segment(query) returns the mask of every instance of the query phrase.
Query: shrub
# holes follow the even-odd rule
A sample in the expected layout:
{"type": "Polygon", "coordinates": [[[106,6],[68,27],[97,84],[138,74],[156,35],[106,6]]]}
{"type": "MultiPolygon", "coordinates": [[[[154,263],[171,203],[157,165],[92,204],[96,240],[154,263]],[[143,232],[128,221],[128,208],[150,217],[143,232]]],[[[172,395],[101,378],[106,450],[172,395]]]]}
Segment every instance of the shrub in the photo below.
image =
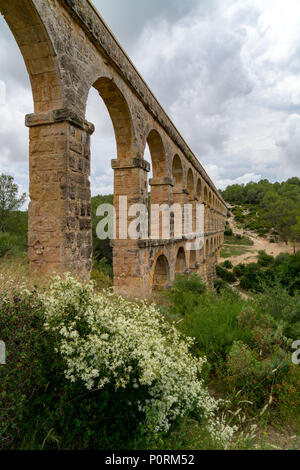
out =
{"type": "Polygon", "coordinates": [[[245,272],[246,268],[247,267],[243,264],[240,264],[238,265],[233,268],[233,272],[236,277],[237,278],[241,278],[245,272]]]}
{"type": "Polygon", "coordinates": [[[269,229],[265,228],[261,228],[257,230],[258,235],[262,237],[266,235],[269,231],[269,229]]]}
{"type": "Polygon", "coordinates": [[[229,227],[225,229],[224,234],[226,236],[233,236],[233,232],[231,228],[229,227]]]}
{"type": "Polygon", "coordinates": [[[184,274],[184,275],[177,274],[174,281],[172,286],[174,290],[181,292],[191,292],[199,294],[203,294],[206,290],[206,288],[205,284],[199,276],[195,273],[191,274],[193,275],[184,274]]]}
{"type": "Polygon", "coordinates": [[[113,281],[113,269],[112,265],[107,262],[106,258],[103,258],[99,261],[94,260],[93,265],[93,269],[91,274],[91,278],[94,282],[97,289],[106,289],[110,287],[112,287],[113,281]]]}
{"type": "Polygon", "coordinates": [[[7,254],[8,253],[12,255],[16,255],[22,251],[22,245],[21,245],[19,237],[12,235],[8,233],[4,233],[0,232],[0,258],[7,254]]]}
{"type": "Polygon", "coordinates": [[[233,266],[231,262],[232,261],[227,260],[226,261],[222,263],[222,266],[227,269],[229,269],[229,270],[233,268],[233,266]]]}
{"type": "Polygon", "coordinates": [[[246,266],[245,271],[240,280],[240,287],[243,289],[247,290],[251,290],[255,292],[261,292],[262,290],[262,286],[261,286],[263,279],[263,275],[262,275],[260,267],[255,263],[250,263],[250,264],[246,266]]]}
{"type": "Polygon", "coordinates": [[[216,268],[216,273],[220,278],[229,283],[232,284],[235,282],[236,282],[236,278],[234,274],[231,272],[222,267],[223,266],[218,265],[216,268]]]}
{"type": "Polygon", "coordinates": [[[246,303],[241,298],[230,289],[226,289],[221,291],[218,296],[213,292],[208,292],[201,296],[197,305],[192,310],[186,311],[182,320],[178,325],[181,330],[187,335],[195,338],[198,352],[201,355],[206,355],[211,363],[215,364],[225,359],[226,355],[229,351],[234,340],[242,340],[246,342],[250,341],[251,333],[250,329],[242,328],[238,325],[238,315],[246,303]]]}
{"type": "Polygon", "coordinates": [[[274,263],[277,266],[284,264],[289,264],[290,259],[290,255],[287,253],[281,253],[275,258],[274,263]]]}
{"type": "Polygon", "coordinates": [[[198,375],[205,360],[193,358],[189,352],[193,341],[184,339],[176,329],[164,321],[154,306],[128,302],[109,293],[95,295],[91,285],[83,286],[69,277],[64,281],[57,278],[53,282],[50,291],[41,296],[35,291],[24,290],[3,296],[0,305],[0,325],[1,339],[7,344],[7,366],[0,368],[1,397],[0,420],[0,449],[40,449],[44,448],[83,449],[129,449],[143,436],[167,430],[176,418],[191,413],[221,446],[234,432],[215,416],[220,403],[210,397],[198,375]],[[45,316],[47,320],[45,331],[45,316]]]}
{"type": "Polygon", "coordinates": [[[259,368],[259,362],[254,352],[246,345],[239,341],[235,341],[232,346],[228,355],[227,362],[227,366],[229,370],[233,377],[234,381],[238,386],[243,385],[245,380],[250,378],[256,374],[259,368]]]}
{"type": "Polygon", "coordinates": [[[200,277],[195,273],[191,275],[186,274],[182,275],[177,274],[173,283],[171,287],[165,294],[168,300],[172,306],[172,316],[179,316],[183,315],[188,311],[192,311],[194,307],[198,305],[200,297],[206,290],[206,286],[200,277]]]}
{"type": "Polygon", "coordinates": [[[272,396],[272,391],[275,383],[280,383],[285,374],[290,364],[290,357],[285,351],[279,348],[273,350],[272,354],[263,360],[257,351],[239,341],[233,343],[227,359],[228,377],[228,382],[243,391],[242,395],[247,401],[250,400],[252,405],[252,412],[257,408],[267,404],[271,406],[270,396],[272,396]]]}
{"type": "Polygon", "coordinates": [[[222,290],[230,288],[227,282],[221,279],[215,279],[214,282],[214,288],[218,294],[220,294],[222,290]]]}
{"type": "Polygon", "coordinates": [[[258,264],[263,267],[270,266],[274,261],[274,257],[269,255],[264,251],[259,251],[258,264]]]}
{"type": "Polygon", "coordinates": [[[176,329],[164,321],[156,308],[145,303],[135,303],[119,298],[108,292],[96,295],[91,284],[84,286],[69,277],[64,281],[58,278],[54,279],[49,293],[43,297],[46,309],[46,330],[55,336],[56,350],[64,363],[66,379],[72,383],[82,383],[87,390],[111,388],[136,391],[136,397],[131,393],[131,402],[126,405],[134,414],[137,410],[146,418],[139,423],[150,433],[167,432],[172,422],[177,418],[192,412],[206,421],[208,428],[214,437],[224,442],[232,435],[232,429],[227,427],[214,416],[219,403],[210,397],[197,375],[204,363],[204,359],[194,359],[188,351],[193,342],[189,339],[184,339],[176,329]]]}
{"type": "Polygon", "coordinates": [[[283,418],[287,418],[291,420],[299,420],[300,398],[300,367],[291,364],[288,369],[285,375],[280,382],[275,385],[274,390],[274,402],[277,406],[280,414],[283,418]]]}
{"type": "Polygon", "coordinates": [[[299,339],[300,335],[300,300],[299,296],[291,296],[286,288],[282,287],[278,281],[272,286],[264,286],[264,292],[256,297],[256,302],[259,310],[264,314],[271,316],[278,322],[282,322],[284,326],[283,332],[287,336],[294,339],[299,339]]]}
{"type": "Polygon", "coordinates": [[[43,324],[44,320],[42,304],[35,292],[29,293],[25,292],[13,292],[11,297],[4,293],[0,303],[0,339],[6,343],[6,366],[0,366],[0,382],[1,386],[0,397],[1,404],[0,411],[0,449],[14,447],[22,441],[23,425],[26,414],[27,407],[34,396],[35,389],[39,390],[44,385],[41,376],[41,367],[40,354],[45,354],[49,351],[48,344],[43,333],[43,324]]]}

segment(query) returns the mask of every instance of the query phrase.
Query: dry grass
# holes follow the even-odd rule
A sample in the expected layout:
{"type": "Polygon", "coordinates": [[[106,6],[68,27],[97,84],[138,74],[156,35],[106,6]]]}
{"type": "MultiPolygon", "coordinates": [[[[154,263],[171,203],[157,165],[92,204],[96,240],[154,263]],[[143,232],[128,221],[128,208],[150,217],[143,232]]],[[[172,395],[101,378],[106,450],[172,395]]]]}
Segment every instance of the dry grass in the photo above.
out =
{"type": "Polygon", "coordinates": [[[3,296],[4,292],[9,293],[13,292],[16,289],[22,289],[24,288],[31,289],[35,287],[42,288],[47,286],[49,282],[47,279],[42,279],[29,273],[29,264],[27,255],[23,254],[18,257],[4,257],[0,259],[0,296],[3,296]]]}

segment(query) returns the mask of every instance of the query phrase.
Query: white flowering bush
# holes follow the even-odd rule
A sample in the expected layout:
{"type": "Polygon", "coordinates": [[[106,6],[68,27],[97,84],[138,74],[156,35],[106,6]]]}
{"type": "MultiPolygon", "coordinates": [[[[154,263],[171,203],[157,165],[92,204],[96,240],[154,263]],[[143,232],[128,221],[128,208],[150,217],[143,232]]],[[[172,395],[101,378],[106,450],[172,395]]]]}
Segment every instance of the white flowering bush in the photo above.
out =
{"type": "Polygon", "coordinates": [[[110,291],[95,294],[93,284],[83,285],[68,276],[64,279],[54,278],[48,291],[42,297],[45,306],[46,330],[55,336],[55,346],[65,365],[65,377],[71,382],[82,382],[88,390],[103,389],[107,386],[112,386],[116,389],[136,389],[137,402],[131,401],[128,405],[142,413],[145,418],[143,423],[149,431],[156,433],[168,431],[172,422],[177,418],[192,412],[205,422],[213,438],[223,443],[227,442],[232,436],[234,428],[227,426],[222,419],[216,416],[221,403],[210,396],[199,376],[205,360],[194,358],[189,351],[192,344],[192,340],[182,336],[176,329],[165,321],[155,306],[137,302],[131,302],[116,296],[110,291]],[[137,393],[141,389],[145,390],[143,394],[137,393]]]}

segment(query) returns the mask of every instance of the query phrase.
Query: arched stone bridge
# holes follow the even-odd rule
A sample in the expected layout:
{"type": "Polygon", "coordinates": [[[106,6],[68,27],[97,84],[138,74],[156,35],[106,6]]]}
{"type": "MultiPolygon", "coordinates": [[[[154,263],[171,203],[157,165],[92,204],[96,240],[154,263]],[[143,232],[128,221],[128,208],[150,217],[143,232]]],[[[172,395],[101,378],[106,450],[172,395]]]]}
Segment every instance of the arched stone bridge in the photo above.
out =
{"type": "Polygon", "coordinates": [[[41,274],[68,271],[84,279],[88,278],[92,264],[92,248],[90,190],[90,140],[95,127],[85,120],[86,104],[91,86],[96,89],[107,107],[114,127],[118,155],[113,159],[115,208],[119,212],[119,196],[127,196],[129,204],[148,204],[148,175],[151,165],[144,160],[145,146],[149,144],[153,177],[150,181],[152,204],[195,203],[199,202],[205,204],[205,236],[204,249],[186,251],[186,238],[136,240],[118,239],[119,230],[113,244],[115,288],[117,292],[145,297],[152,291],[169,283],[177,272],[196,271],[210,283],[215,275],[215,268],[223,238],[227,209],[224,201],[211,180],[156,99],[92,4],[87,0],[0,0],[0,9],[16,40],[23,56],[30,77],[34,102],[34,114],[26,115],[26,124],[30,130],[30,156],[29,256],[31,266],[41,274]]]}

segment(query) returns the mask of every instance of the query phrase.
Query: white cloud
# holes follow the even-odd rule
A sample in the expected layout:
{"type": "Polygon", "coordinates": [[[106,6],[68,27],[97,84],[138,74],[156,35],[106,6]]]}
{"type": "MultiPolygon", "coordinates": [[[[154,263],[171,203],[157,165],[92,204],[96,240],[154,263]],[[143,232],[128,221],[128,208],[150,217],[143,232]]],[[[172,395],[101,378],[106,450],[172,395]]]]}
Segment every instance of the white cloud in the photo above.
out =
{"type": "Polygon", "coordinates": [[[262,175],[254,173],[246,173],[238,177],[234,178],[222,178],[221,173],[220,167],[216,165],[209,164],[205,165],[205,169],[210,175],[215,183],[217,188],[223,190],[229,185],[238,184],[246,184],[250,182],[257,182],[262,179],[262,175]]]}
{"type": "Polygon", "coordinates": [[[288,117],[284,131],[281,137],[277,141],[277,145],[280,150],[280,156],[281,170],[286,177],[290,177],[296,174],[300,174],[300,115],[295,114],[288,117]]]}

